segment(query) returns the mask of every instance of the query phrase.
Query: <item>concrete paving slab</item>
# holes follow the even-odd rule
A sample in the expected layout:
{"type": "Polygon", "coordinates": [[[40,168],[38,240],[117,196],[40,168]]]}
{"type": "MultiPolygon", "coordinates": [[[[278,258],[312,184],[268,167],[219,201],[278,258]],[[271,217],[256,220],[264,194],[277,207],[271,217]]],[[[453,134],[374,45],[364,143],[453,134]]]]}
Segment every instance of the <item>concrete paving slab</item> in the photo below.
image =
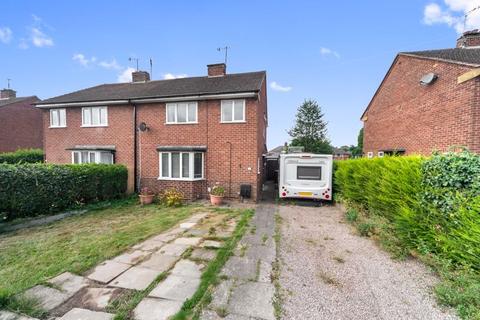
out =
{"type": "Polygon", "coordinates": [[[70,296],[72,296],[83,288],[88,286],[91,282],[89,280],[81,276],[75,275],[69,272],[65,272],[47,281],[47,282],[60,288],[66,293],[70,296]]]}
{"type": "Polygon", "coordinates": [[[200,320],[259,320],[254,318],[246,316],[233,314],[229,314],[225,317],[222,317],[218,315],[216,311],[210,310],[203,310],[201,315],[200,316],[200,320]]]}
{"type": "Polygon", "coordinates": [[[222,247],[222,242],[210,240],[205,240],[200,246],[200,247],[217,248],[217,249],[222,247]]]}
{"type": "Polygon", "coordinates": [[[109,313],[95,311],[91,311],[86,309],[76,308],[74,308],[68,312],[60,318],[58,319],[61,320],[112,320],[114,317],[114,315],[109,313]]]}
{"type": "Polygon", "coordinates": [[[234,281],[235,280],[229,279],[221,282],[215,289],[215,290],[212,295],[212,300],[209,306],[209,308],[213,309],[222,308],[226,308],[231,294],[231,290],[233,289],[234,281]]]}
{"type": "Polygon", "coordinates": [[[121,255],[114,258],[113,260],[117,262],[133,265],[134,265],[140,262],[150,255],[150,252],[148,252],[140,250],[136,250],[131,252],[127,252],[121,255]]]}
{"type": "Polygon", "coordinates": [[[114,280],[108,285],[127,289],[143,290],[147,288],[155,279],[161,272],[147,268],[135,266],[129,269],[114,280]]]}
{"type": "Polygon", "coordinates": [[[101,264],[96,267],[91,274],[87,276],[87,278],[103,283],[107,283],[109,282],[124,272],[131,267],[131,265],[114,261],[112,260],[108,260],[101,264]]]}
{"type": "Polygon", "coordinates": [[[200,282],[200,278],[181,277],[183,276],[169,275],[165,280],[161,282],[150,292],[149,296],[171,300],[179,301],[183,302],[194,294],[198,287],[200,282]]]}
{"type": "Polygon", "coordinates": [[[37,318],[33,318],[26,316],[21,315],[7,311],[3,310],[0,310],[0,320],[38,320],[37,318]]]}
{"type": "Polygon", "coordinates": [[[276,259],[276,251],[274,247],[270,247],[261,245],[250,245],[246,247],[248,248],[247,249],[243,255],[251,259],[260,259],[263,261],[271,263],[276,259]]]}
{"type": "Polygon", "coordinates": [[[165,242],[152,239],[149,239],[132,247],[136,250],[149,251],[156,251],[162,247],[164,244],[165,246],[165,242]]]}
{"type": "Polygon", "coordinates": [[[25,291],[24,296],[29,299],[33,299],[38,302],[40,308],[44,310],[49,311],[55,308],[67,300],[70,296],[68,293],[60,291],[60,290],[45,286],[41,285],[38,285],[25,291]]]}
{"type": "Polygon", "coordinates": [[[148,240],[157,241],[158,241],[162,242],[167,243],[171,241],[177,237],[177,234],[160,234],[148,240]]]}
{"type": "Polygon", "coordinates": [[[178,236],[186,231],[185,230],[185,229],[178,227],[173,229],[172,229],[164,233],[164,235],[169,236],[178,236]]]}
{"type": "Polygon", "coordinates": [[[188,219],[187,218],[186,222],[198,223],[201,220],[207,217],[208,215],[208,213],[199,213],[201,214],[196,214],[192,216],[188,219]]]}
{"type": "Polygon", "coordinates": [[[237,285],[233,290],[227,310],[231,313],[268,320],[275,320],[273,304],[274,288],[273,284],[254,282],[247,282],[237,285]]]}
{"type": "Polygon", "coordinates": [[[196,222],[184,222],[186,223],[181,223],[180,226],[180,228],[185,229],[190,229],[196,225],[196,222]]]}
{"type": "Polygon", "coordinates": [[[122,290],[118,288],[102,288],[92,287],[86,289],[81,299],[81,304],[82,306],[91,310],[104,310],[108,305],[122,290]]]}
{"type": "Polygon", "coordinates": [[[161,273],[166,271],[169,270],[178,259],[178,257],[174,256],[167,255],[159,253],[153,253],[149,259],[143,262],[138,266],[142,267],[149,268],[157,271],[161,273]]]}
{"type": "Polygon", "coordinates": [[[272,264],[264,261],[260,261],[260,265],[257,282],[271,283],[272,264]]]}
{"type": "Polygon", "coordinates": [[[147,297],[142,300],[137,306],[134,310],[134,318],[137,320],[166,320],[170,317],[177,313],[181,308],[184,302],[152,298],[147,297]]]}
{"type": "Polygon", "coordinates": [[[241,280],[255,280],[257,271],[257,261],[259,260],[250,259],[246,257],[240,257],[232,256],[227,262],[222,270],[222,274],[230,278],[233,278],[241,280]]]}
{"type": "Polygon", "coordinates": [[[171,270],[171,274],[178,276],[188,277],[191,278],[200,278],[203,265],[199,264],[198,264],[190,260],[183,259],[183,260],[178,261],[174,268],[171,270]]]}
{"type": "Polygon", "coordinates": [[[162,247],[158,252],[167,255],[177,256],[181,256],[189,246],[187,245],[177,244],[173,243],[169,243],[162,247]]]}
{"type": "Polygon", "coordinates": [[[202,240],[202,238],[198,237],[181,237],[183,238],[178,238],[172,243],[177,244],[192,246],[197,246],[202,240]]]}
{"type": "Polygon", "coordinates": [[[202,248],[198,248],[193,250],[190,257],[194,259],[197,259],[209,261],[215,258],[217,253],[216,250],[202,248]]]}
{"type": "Polygon", "coordinates": [[[196,229],[194,228],[187,231],[186,231],[185,235],[188,236],[200,237],[204,236],[208,234],[208,230],[200,229],[196,229]]]}

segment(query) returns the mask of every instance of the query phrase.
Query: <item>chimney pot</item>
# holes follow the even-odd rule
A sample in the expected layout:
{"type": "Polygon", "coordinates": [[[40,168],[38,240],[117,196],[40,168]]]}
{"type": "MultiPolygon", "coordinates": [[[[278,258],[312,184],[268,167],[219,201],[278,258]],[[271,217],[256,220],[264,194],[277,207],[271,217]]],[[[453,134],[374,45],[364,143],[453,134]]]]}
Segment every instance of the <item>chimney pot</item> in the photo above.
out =
{"type": "Polygon", "coordinates": [[[458,38],[456,47],[459,48],[480,47],[480,30],[476,29],[475,30],[467,31],[463,33],[461,37],[458,38]]]}
{"type": "Polygon", "coordinates": [[[146,82],[150,81],[150,75],[148,72],[144,71],[136,71],[132,72],[132,82],[136,83],[139,82],[146,82]]]}
{"type": "Polygon", "coordinates": [[[16,98],[16,91],[11,89],[3,89],[1,90],[0,91],[0,99],[7,99],[16,98]]]}
{"type": "Polygon", "coordinates": [[[224,63],[219,63],[215,64],[211,64],[207,65],[208,71],[208,77],[214,77],[225,76],[226,74],[226,64],[224,63]]]}

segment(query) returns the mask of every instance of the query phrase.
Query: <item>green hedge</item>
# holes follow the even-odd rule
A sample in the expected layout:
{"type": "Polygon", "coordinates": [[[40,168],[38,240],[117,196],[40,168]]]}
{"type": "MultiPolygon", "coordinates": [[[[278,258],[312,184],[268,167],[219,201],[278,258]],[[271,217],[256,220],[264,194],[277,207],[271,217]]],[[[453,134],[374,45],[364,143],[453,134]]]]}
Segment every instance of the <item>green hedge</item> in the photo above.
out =
{"type": "Polygon", "coordinates": [[[7,219],[55,213],[77,205],[116,198],[120,197],[125,194],[127,187],[127,169],[122,165],[89,164],[79,165],[24,164],[15,165],[7,164],[0,164],[0,213],[6,214],[7,219]]]}
{"type": "Polygon", "coordinates": [[[461,153],[435,154],[430,158],[415,157],[392,157],[338,161],[336,166],[335,181],[337,196],[351,203],[361,206],[369,214],[387,218],[404,246],[409,249],[414,249],[424,254],[433,254],[455,266],[464,266],[480,270],[480,156],[467,152],[461,153]]]}
{"type": "Polygon", "coordinates": [[[0,163],[16,164],[21,163],[40,163],[44,161],[44,155],[43,150],[39,149],[20,149],[14,152],[0,153],[0,163]]]}

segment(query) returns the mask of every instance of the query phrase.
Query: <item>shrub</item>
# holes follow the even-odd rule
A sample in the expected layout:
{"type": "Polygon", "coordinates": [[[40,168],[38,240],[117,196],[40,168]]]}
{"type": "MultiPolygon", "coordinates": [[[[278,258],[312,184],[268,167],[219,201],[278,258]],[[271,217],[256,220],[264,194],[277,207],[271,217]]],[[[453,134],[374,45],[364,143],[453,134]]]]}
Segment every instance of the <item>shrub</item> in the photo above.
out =
{"type": "Polygon", "coordinates": [[[217,185],[213,187],[212,188],[210,194],[216,196],[221,196],[223,197],[225,193],[225,188],[222,186],[217,185]]]}
{"type": "Polygon", "coordinates": [[[8,219],[54,213],[73,206],[120,197],[124,195],[127,187],[127,169],[121,165],[88,164],[80,165],[22,164],[17,165],[5,164],[0,164],[0,213],[5,213],[8,219]]]}
{"type": "Polygon", "coordinates": [[[161,193],[160,198],[161,203],[169,207],[177,207],[182,205],[182,200],[183,202],[184,197],[183,193],[174,188],[169,188],[171,189],[167,189],[161,193]]]}
{"type": "Polygon", "coordinates": [[[355,209],[351,208],[346,212],[346,217],[347,221],[352,222],[356,221],[358,218],[358,213],[355,209]]]}
{"type": "Polygon", "coordinates": [[[44,152],[40,149],[20,149],[14,152],[0,153],[0,163],[16,164],[23,163],[38,163],[43,162],[44,158],[44,152]]]}

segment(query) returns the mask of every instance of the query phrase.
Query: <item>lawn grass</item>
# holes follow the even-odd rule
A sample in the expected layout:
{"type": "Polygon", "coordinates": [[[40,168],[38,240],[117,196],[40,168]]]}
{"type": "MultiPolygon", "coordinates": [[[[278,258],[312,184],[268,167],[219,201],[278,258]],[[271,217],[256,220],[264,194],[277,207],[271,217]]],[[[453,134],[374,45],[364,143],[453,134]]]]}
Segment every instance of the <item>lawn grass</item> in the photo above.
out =
{"type": "Polygon", "coordinates": [[[136,197],[113,202],[109,208],[95,210],[46,225],[25,229],[10,233],[0,235],[0,307],[7,307],[14,308],[18,303],[13,296],[35,285],[43,283],[48,279],[66,271],[81,274],[103,261],[116,256],[138,242],[172,227],[180,221],[199,211],[205,212],[212,209],[196,206],[186,206],[178,208],[167,208],[156,205],[144,206],[138,205],[136,197]]]}

